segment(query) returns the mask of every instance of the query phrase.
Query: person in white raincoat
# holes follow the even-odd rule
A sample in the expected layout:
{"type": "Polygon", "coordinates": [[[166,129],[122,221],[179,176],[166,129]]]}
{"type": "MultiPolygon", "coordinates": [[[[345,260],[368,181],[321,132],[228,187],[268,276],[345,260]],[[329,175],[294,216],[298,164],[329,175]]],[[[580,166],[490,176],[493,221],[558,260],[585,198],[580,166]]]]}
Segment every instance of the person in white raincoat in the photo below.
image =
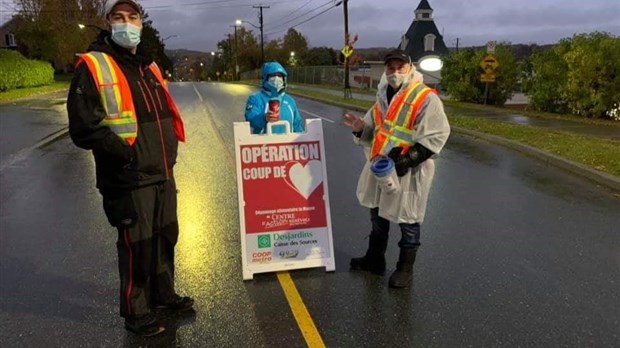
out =
{"type": "Polygon", "coordinates": [[[422,75],[417,72],[408,55],[401,50],[397,49],[388,53],[385,58],[385,70],[378,87],[376,105],[362,118],[349,114],[344,114],[344,123],[353,130],[354,141],[364,147],[368,160],[361,173],[358,183],[357,196],[361,205],[370,208],[371,212],[372,229],[369,240],[369,246],[365,256],[351,259],[351,269],[368,271],[382,275],[385,271],[385,253],[387,245],[390,222],[398,223],[401,230],[400,253],[396,269],[389,279],[389,287],[400,288],[408,287],[413,277],[413,267],[417,250],[420,244],[420,225],[424,219],[428,197],[434,175],[435,167],[433,160],[440,152],[446,143],[450,133],[450,127],[440,99],[434,91],[424,85],[422,75]],[[383,191],[371,169],[373,160],[387,156],[393,160],[401,189],[394,193],[383,191]]]}

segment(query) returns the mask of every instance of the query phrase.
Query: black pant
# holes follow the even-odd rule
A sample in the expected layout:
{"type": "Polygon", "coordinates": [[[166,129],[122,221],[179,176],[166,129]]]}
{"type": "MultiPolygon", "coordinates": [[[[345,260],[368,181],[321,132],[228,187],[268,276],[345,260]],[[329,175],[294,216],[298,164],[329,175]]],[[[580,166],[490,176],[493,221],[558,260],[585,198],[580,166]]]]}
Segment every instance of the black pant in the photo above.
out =
{"type": "MultiPolygon", "coordinates": [[[[409,224],[405,223],[400,223],[399,226],[401,230],[401,238],[398,244],[400,248],[413,249],[417,250],[421,244],[420,241],[420,223],[409,224]]],[[[379,239],[387,240],[389,236],[390,221],[379,216],[379,209],[377,208],[370,209],[372,228],[371,235],[379,239]]]]}
{"type": "Polygon", "coordinates": [[[152,302],[165,302],[175,294],[174,285],[174,249],[178,239],[177,202],[175,181],[172,179],[160,184],[145,187],[129,191],[110,193],[104,193],[104,207],[110,223],[118,229],[117,251],[120,280],[120,314],[123,317],[146,315],[152,302]]]}

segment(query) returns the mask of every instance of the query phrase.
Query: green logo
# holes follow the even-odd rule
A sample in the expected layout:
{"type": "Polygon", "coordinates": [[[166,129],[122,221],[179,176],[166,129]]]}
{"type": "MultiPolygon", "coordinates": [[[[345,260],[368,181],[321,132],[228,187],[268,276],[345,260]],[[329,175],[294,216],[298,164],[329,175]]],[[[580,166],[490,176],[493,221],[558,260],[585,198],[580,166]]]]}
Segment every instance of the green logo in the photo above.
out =
{"type": "Polygon", "coordinates": [[[271,246],[271,236],[269,235],[260,235],[257,237],[258,243],[258,248],[261,249],[266,248],[270,248],[271,246]]]}

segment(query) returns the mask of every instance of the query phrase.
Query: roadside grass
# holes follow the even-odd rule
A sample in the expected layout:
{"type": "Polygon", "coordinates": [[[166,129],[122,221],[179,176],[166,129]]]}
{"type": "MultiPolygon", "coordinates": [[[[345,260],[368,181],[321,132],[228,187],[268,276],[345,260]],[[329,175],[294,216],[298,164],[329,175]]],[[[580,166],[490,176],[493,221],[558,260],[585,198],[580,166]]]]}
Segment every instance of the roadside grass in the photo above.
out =
{"type": "MultiPolygon", "coordinates": [[[[472,116],[465,116],[457,114],[448,114],[452,126],[498,136],[515,141],[520,142],[575,162],[589,166],[597,170],[620,177],[620,141],[577,135],[570,133],[550,130],[538,127],[514,124],[472,116]]],[[[301,88],[291,88],[291,93],[337,104],[341,106],[347,106],[368,109],[374,104],[370,101],[350,99],[301,88]]]]}
{"type": "Polygon", "coordinates": [[[513,124],[505,122],[455,114],[449,115],[451,125],[462,128],[495,135],[504,138],[519,142],[578,163],[584,164],[593,168],[620,177],[620,141],[578,135],[570,133],[544,129],[536,127],[513,124]]]}
{"type": "Polygon", "coordinates": [[[70,87],[71,75],[62,74],[64,75],[56,75],[55,80],[52,84],[44,86],[25,88],[20,88],[7,91],[3,92],[0,92],[0,103],[5,103],[14,101],[25,98],[66,90],[70,87]]]}

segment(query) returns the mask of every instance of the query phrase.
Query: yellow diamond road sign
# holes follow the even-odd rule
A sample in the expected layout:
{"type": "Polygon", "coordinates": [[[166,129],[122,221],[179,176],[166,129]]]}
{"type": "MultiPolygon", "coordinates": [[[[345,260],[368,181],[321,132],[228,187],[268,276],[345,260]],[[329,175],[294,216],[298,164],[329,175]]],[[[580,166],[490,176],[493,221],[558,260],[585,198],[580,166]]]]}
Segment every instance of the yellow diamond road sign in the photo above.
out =
{"type": "Polygon", "coordinates": [[[492,73],[486,73],[480,75],[480,81],[483,82],[495,82],[496,79],[496,75],[492,73]]]}
{"type": "Polygon", "coordinates": [[[350,46],[346,45],[346,47],[345,45],[341,51],[346,58],[350,57],[352,55],[353,51],[353,50],[350,46]]]}
{"type": "Polygon", "coordinates": [[[480,64],[481,68],[485,71],[486,74],[490,74],[494,72],[495,70],[499,65],[499,64],[494,56],[489,54],[482,60],[480,64]]]}

